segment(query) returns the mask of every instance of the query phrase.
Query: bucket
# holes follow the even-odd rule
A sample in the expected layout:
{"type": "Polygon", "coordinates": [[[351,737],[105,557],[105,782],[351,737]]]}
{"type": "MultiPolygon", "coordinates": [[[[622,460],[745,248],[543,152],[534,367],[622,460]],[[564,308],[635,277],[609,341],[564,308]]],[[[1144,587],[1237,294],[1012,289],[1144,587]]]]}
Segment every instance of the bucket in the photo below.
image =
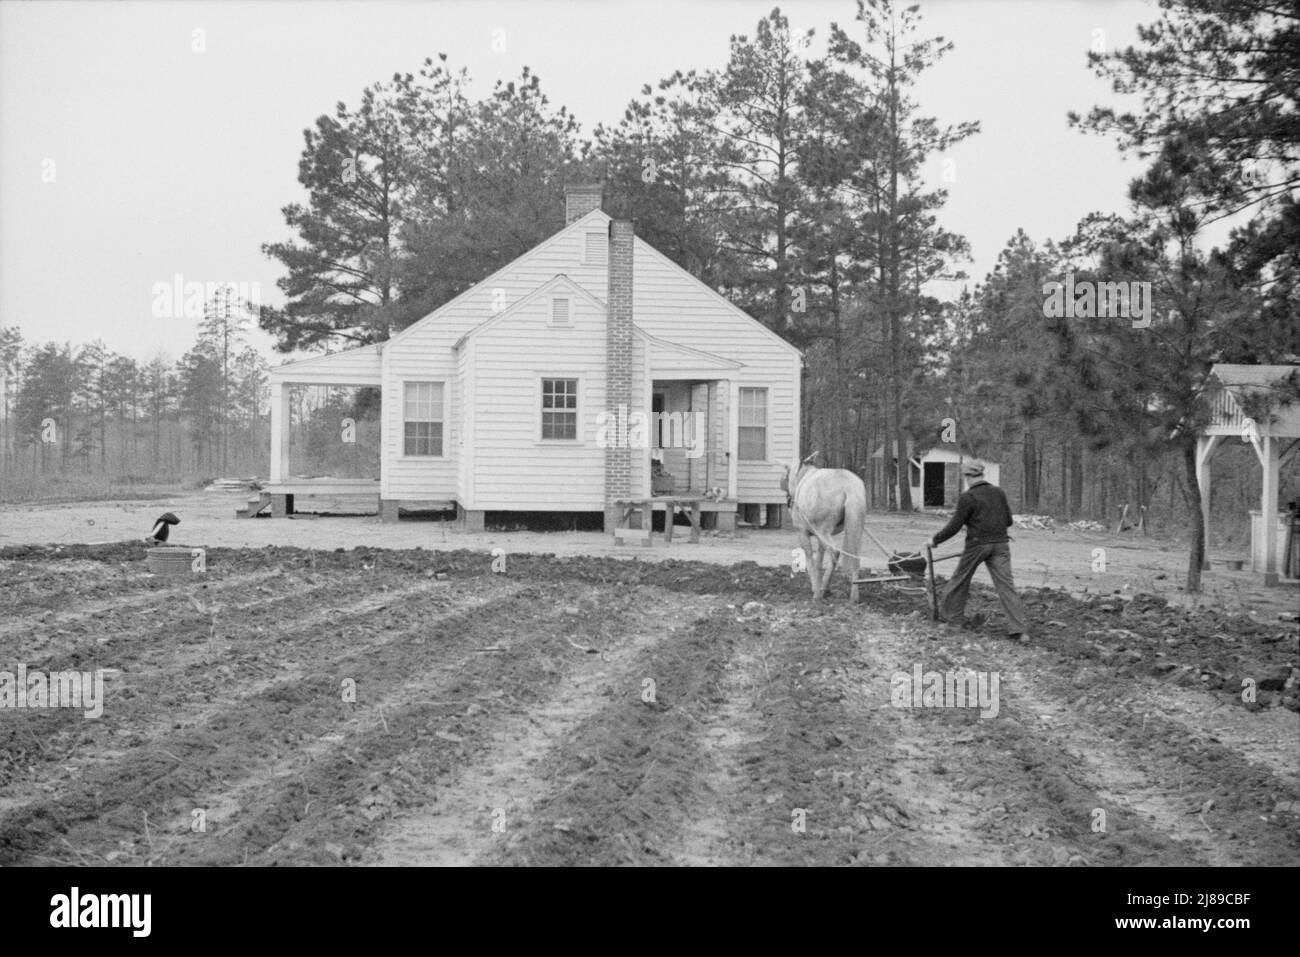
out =
{"type": "Polygon", "coordinates": [[[149,570],[154,574],[170,576],[189,576],[192,572],[194,557],[192,553],[198,550],[186,547],[175,546],[171,547],[155,547],[146,550],[146,560],[149,570]]]}

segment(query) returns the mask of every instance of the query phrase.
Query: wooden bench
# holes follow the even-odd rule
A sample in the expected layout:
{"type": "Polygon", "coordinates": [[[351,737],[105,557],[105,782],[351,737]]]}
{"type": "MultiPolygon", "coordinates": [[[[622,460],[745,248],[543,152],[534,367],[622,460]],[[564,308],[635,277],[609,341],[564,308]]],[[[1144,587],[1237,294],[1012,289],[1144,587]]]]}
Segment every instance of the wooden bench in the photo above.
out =
{"type": "Polygon", "coordinates": [[[624,544],[624,539],[640,539],[644,547],[652,547],[652,518],[654,510],[662,510],[665,514],[664,540],[666,544],[671,544],[673,539],[673,520],[679,510],[688,517],[691,526],[689,542],[694,544],[700,541],[700,519],[702,496],[685,496],[673,495],[617,501],[613,504],[620,509],[620,517],[613,533],[616,544],[624,544]],[[629,524],[632,514],[638,511],[641,515],[641,529],[632,529],[629,524]]]}

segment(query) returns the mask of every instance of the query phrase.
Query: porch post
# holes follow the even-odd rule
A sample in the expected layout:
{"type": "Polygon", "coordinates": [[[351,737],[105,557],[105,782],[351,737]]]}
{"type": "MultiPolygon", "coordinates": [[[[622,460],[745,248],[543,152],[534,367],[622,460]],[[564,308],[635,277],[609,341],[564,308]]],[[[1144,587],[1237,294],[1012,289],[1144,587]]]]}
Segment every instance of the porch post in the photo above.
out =
{"type": "Polygon", "coordinates": [[[728,498],[738,499],[738,440],[739,418],[739,384],[733,380],[727,382],[727,410],[728,420],[726,449],[728,453],[728,474],[727,478],[728,498]]]}
{"type": "Polygon", "coordinates": [[[1205,542],[1202,570],[1208,570],[1210,566],[1209,555],[1210,505],[1211,470],[1210,463],[1215,451],[1224,437],[1220,435],[1201,436],[1198,439],[1196,462],[1197,480],[1201,496],[1201,504],[1205,542]]]}
{"type": "Polygon", "coordinates": [[[688,490],[692,493],[707,493],[709,489],[718,484],[720,464],[718,458],[719,452],[723,445],[723,433],[720,426],[722,407],[719,398],[719,381],[711,380],[692,387],[693,394],[701,394],[705,413],[705,428],[703,437],[705,454],[691,463],[691,483],[688,490]]]}
{"type": "Polygon", "coordinates": [[[290,409],[291,388],[288,383],[272,379],[271,386],[270,411],[271,415],[271,456],[269,477],[272,484],[285,481],[290,477],[289,444],[290,409]]]}
{"type": "Polygon", "coordinates": [[[1278,475],[1279,470],[1278,445],[1267,431],[1260,438],[1262,445],[1260,457],[1263,470],[1261,505],[1263,523],[1262,542],[1264,550],[1263,579],[1265,586],[1276,586],[1279,580],[1277,558],[1278,475]]]}
{"type": "MultiPolygon", "coordinates": [[[[711,407],[710,412],[711,451],[714,453],[709,457],[709,466],[704,485],[705,489],[721,486],[729,482],[728,432],[729,426],[727,416],[728,412],[727,391],[730,383],[726,380],[714,380],[709,387],[711,407]]],[[[727,494],[732,494],[729,484],[727,494]]]]}

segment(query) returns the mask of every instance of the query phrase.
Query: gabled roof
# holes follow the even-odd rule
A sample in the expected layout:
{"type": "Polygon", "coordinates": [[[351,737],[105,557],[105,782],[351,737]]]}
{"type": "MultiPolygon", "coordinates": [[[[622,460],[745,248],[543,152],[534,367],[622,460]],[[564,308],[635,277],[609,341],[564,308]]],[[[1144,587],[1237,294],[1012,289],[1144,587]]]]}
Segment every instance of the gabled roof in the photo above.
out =
{"type": "Polygon", "coordinates": [[[603,313],[606,309],[606,304],[589,293],[564,274],[558,274],[518,300],[509,307],[470,329],[456,342],[453,348],[458,349],[470,338],[503,321],[517,312],[536,299],[562,289],[586,301],[603,313]]]}
{"type": "Polygon", "coordinates": [[[912,457],[917,460],[924,460],[948,462],[955,462],[961,460],[977,460],[987,465],[996,465],[1001,464],[992,460],[977,456],[955,443],[943,442],[939,442],[926,445],[919,445],[912,457]]]}
{"type": "Polygon", "coordinates": [[[1244,387],[1262,390],[1278,380],[1300,371],[1300,365],[1290,364],[1265,365],[1249,364],[1231,364],[1215,363],[1210,372],[1226,387],[1244,387]]]}
{"type": "Polygon", "coordinates": [[[671,342],[652,335],[637,327],[634,321],[634,334],[650,345],[662,350],[672,352],[700,362],[702,367],[710,367],[724,369],[738,369],[744,367],[744,363],[701,350],[671,342]]]}
{"type": "MultiPolygon", "coordinates": [[[[480,323],[468,331],[455,343],[454,348],[458,349],[469,339],[506,320],[535,300],[562,290],[585,301],[603,314],[606,309],[606,303],[592,295],[562,272],[548,280],[501,312],[480,323]]],[[[700,368],[735,369],[744,368],[744,363],[702,350],[668,341],[646,332],[633,323],[634,334],[654,348],[678,355],[691,360],[700,368]]]]}
{"type": "MultiPolygon", "coordinates": [[[[933,453],[937,453],[931,461],[940,461],[977,460],[986,465],[1001,465],[997,461],[972,454],[955,443],[938,442],[925,445],[914,445],[909,452],[909,461],[921,461],[933,453]]],[[[884,458],[886,444],[881,444],[872,454],[872,458],[884,458]]]]}
{"type": "MultiPolygon", "coordinates": [[[[1300,365],[1289,364],[1273,365],[1215,364],[1210,373],[1221,385],[1239,411],[1241,407],[1239,399],[1271,392],[1273,383],[1293,375],[1300,375],[1300,365]]],[[[1279,437],[1300,437],[1300,402],[1293,402],[1288,405],[1276,404],[1271,409],[1272,421],[1261,424],[1261,429],[1279,437]]]]}
{"type": "MultiPolygon", "coordinates": [[[[594,223],[608,224],[613,218],[602,210],[596,209],[579,218],[448,301],[389,338],[387,343],[396,343],[410,335],[418,328],[436,319],[444,310],[448,310],[483,286],[492,283],[524,261],[574,232],[585,231],[594,223]]],[[[683,268],[647,242],[634,236],[634,248],[658,259],[725,306],[737,316],[753,326],[755,330],[783,347],[793,355],[802,357],[803,352],[683,268]]],[[[470,335],[492,322],[501,318],[554,280],[550,281],[521,301],[467,333],[457,343],[457,348],[470,335]]],[[[603,311],[605,303],[591,296],[570,280],[571,286],[590,301],[598,303],[603,311]]],[[[711,358],[736,368],[744,366],[716,356],[711,358]]]]}
{"type": "MultiPolygon", "coordinates": [[[[559,241],[573,232],[584,232],[596,221],[607,225],[613,218],[598,208],[586,214],[467,289],[456,297],[439,307],[390,338],[388,342],[397,342],[413,332],[416,328],[436,319],[440,312],[451,307],[480,287],[493,282],[516,267],[519,263],[559,241]]],[[[785,348],[794,355],[802,356],[803,352],[677,264],[643,239],[634,236],[635,248],[659,259],[709,295],[717,299],[736,315],[752,325],[755,329],[785,348]]]]}
{"type": "Polygon", "coordinates": [[[473,284],[463,292],[413,323],[394,336],[390,337],[389,342],[397,342],[411,334],[418,328],[436,319],[438,315],[472,294],[481,286],[491,283],[499,277],[516,268],[517,264],[554,244],[573,231],[584,230],[596,221],[607,223],[612,219],[601,210],[593,210],[511,261],[480,281],[473,284]]]}
{"type": "Polygon", "coordinates": [[[633,237],[637,248],[644,250],[684,276],[741,318],[754,326],[756,330],[767,336],[796,356],[802,356],[803,352],[758,320],[737,306],[728,299],[698,279],[653,246],[638,237],[633,237]]]}

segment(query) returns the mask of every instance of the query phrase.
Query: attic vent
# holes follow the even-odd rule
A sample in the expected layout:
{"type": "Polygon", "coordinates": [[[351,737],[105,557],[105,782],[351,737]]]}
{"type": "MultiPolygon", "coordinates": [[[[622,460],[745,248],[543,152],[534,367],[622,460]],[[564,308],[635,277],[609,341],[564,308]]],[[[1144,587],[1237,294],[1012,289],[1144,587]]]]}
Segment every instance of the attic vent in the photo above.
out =
{"type": "Polygon", "coordinates": [[[570,324],[570,298],[556,297],[552,299],[552,309],[550,325],[557,326],[566,326],[570,324]]]}
{"type": "Polygon", "coordinates": [[[585,263],[589,265],[603,264],[607,261],[608,241],[606,232],[587,232],[586,236],[585,253],[585,263]]]}

